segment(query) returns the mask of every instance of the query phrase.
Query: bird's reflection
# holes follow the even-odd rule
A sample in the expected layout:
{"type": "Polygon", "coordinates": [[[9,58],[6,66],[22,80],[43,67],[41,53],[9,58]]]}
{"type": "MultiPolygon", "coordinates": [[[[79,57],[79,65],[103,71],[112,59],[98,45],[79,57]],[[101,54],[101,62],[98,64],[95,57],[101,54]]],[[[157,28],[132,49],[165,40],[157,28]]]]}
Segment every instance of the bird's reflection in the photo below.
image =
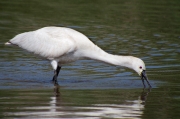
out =
{"type": "Polygon", "coordinates": [[[53,90],[54,90],[55,97],[60,97],[60,90],[59,92],[60,86],[59,85],[55,85],[53,90]]]}
{"type": "Polygon", "coordinates": [[[50,112],[52,113],[56,113],[58,111],[58,107],[62,105],[60,105],[61,100],[61,96],[60,91],[59,92],[60,86],[59,85],[55,85],[53,90],[54,94],[55,95],[49,98],[51,98],[50,105],[50,112]]]}
{"type": "Polygon", "coordinates": [[[145,103],[147,99],[148,95],[151,91],[151,88],[147,89],[143,88],[143,90],[140,96],[140,100],[142,101],[141,104],[145,105],[145,103]]]}
{"type": "MultiPolygon", "coordinates": [[[[130,100],[126,100],[126,103],[120,104],[93,104],[89,107],[84,106],[80,107],[77,106],[72,108],[76,109],[80,109],[78,110],[72,110],[75,112],[71,115],[81,116],[83,115],[90,116],[98,116],[112,114],[118,117],[127,117],[127,115],[130,117],[135,116],[133,115],[140,116],[143,114],[143,109],[145,108],[145,104],[148,96],[151,91],[151,89],[143,89],[143,90],[139,96],[138,99],[130,100]],[[81,111],[83,110],[87,110],[87,109],[90,111],[81,111]],[[98,110],[94,113],[94,109],[98,110]],[[89,110],[90,108],[91,110],[89,110]]],[[[61,99],[60,86],[54,86],[53,90],[53,94],[54,93],[52,97],[50,97],[51,100],[49,104],[50,104],[49,109],[49,116],[55,117],[55,115],[63,115],[70,114],[65,106],[62,105],[63,103],[61,99]]]]}

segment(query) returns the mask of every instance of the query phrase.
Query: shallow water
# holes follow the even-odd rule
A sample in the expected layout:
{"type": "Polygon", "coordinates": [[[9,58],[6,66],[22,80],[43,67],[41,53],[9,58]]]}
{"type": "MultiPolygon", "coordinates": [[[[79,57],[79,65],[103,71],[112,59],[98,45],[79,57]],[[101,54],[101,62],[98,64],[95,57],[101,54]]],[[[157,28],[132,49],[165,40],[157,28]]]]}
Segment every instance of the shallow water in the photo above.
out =
{"type": "Polygon", "coordinates": [[[143,1],[139,0],[135,1],[117,0],[110,1],[106,0],[90,1],[72,0],[68,1],[33,0],[28,3],[22,0],[16,1],[5,0],[7,1],[0,1],[0,52],[0,105],[0,118],[84,118],[126,118],[151,119],[155,118],[162,119],[179,118],[180,100],[180,80],[180,47],[179,43],[180,37],[180,3],[178,0],[170,1],[166,0],[160,1],[143,1]],[[46,26],[53,26],[51,25],[69,27],[77,30],[85,34],[96,44],[109,53],[123,55],[131,55],[142,58],[146,64],[148,77],[153,88],[150,90],[146,89],[143,91],[143,86],[139,76],[134,71],[121,67],[117,67],[90,60],[78,61],[62,67],[58,81],[61,88],[54,87],[51,81],[53,74],[52,69],[48,61],[42,60],[18,48],[4,46],[4,43],[19,33],[34,30],[46,26]]]}

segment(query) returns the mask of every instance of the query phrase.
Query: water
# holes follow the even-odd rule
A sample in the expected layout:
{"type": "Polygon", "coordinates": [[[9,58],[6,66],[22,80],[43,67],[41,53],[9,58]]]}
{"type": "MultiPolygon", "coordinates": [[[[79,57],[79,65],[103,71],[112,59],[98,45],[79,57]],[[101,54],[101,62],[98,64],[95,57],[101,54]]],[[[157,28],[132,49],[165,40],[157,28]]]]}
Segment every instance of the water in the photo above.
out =
{"type": "Polygon", "coordinates": [[[135,1],[118,0],[108,1],[109,0],[88,1],[74,0],[66,1],[35,0],[27,2],[22,0],[14,1],[7,0],[5,1],[0,1],[0,53],[0,112],[0,118],[83,118],[98,118],[115,118],[162,119],[179,119],[180,99],[180,59],[180,47],[179,43],[180,37],[180,2],[177,0],[171,1],[165,0],[153,1],[143,1],[139,0],[135,1]],[[63,67],[58,78],[60,87],[54,87],[50,80],[53,75],[52,69],[48,62],[40,59],[18,48],[4,46],[4,43],[19,33],[34,30],[46,26],[53,26],[51,25],[69,27],[77,30],[85,34],[96,44],[109,53],[123,55],[131,55],[142,58],[146,64],[148,77],[153,87],[151,90],[146,89],[143,91],[143,86],[139,76],[134,71],[121,67],[117,67],[94,61],[88,60],[78,61],[63,67]]]}

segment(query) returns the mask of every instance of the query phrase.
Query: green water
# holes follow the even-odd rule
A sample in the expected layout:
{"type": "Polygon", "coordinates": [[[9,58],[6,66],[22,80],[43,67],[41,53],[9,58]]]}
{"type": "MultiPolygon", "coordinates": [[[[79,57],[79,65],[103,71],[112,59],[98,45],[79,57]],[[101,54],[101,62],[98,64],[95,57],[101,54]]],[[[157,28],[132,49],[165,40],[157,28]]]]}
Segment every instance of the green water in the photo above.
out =
{"type": "Polygon", "coordinates": [[[91,118],[101,118],[156,119],[178,119],[180,115],[179,113],[180,109],[180,54],[180,0],[175,0],[171,1],[165,0],[153,0],[149,1],[139,0],[93,0],[89,1],[77,0],[63,0],[59,1],[55,0],[33,0],[29,1],[19,0],[14,1],[10,0],[0,0],[0,7],[0,83],[0,118],[79,118],[91,118]],[[126,55],[132,55],[143,59],[146,64],[148,77],[153,87],[150,92],[147,88],[143,91],[143,86],[139,76],[134,71],[121,67],[116,67],[94,61],[88,60],[78,61],[63,67],[58,78],[60,88],[54,87],[50,80],[52,79],[53,73],[52,69],[48,61],[44,61],[18,48],[4,46],[4,43],[18,34],[24,32],[38,29],[47,26],[63,26],[75,29],[81,32],[90,38],[93,42],[106,51],[113,54],[126,55]]]}

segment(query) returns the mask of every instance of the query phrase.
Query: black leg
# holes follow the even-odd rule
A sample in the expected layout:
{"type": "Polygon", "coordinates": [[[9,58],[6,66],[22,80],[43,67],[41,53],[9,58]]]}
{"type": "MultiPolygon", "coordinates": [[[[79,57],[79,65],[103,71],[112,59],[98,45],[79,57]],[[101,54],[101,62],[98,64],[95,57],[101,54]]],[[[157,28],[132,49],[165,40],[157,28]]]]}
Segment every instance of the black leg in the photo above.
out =
{"type": "Polygon", "coordinates": [[[61,68],[62,67],[58,66],[57,67],[56,71],[57,75],[57,77],[59,73],[61,68]]]}
{"type": "Polygon", "coordinates": [[[54,75],[52,80],[54,83],[54,85],[58,85],[57,78],[61,68],[60,66],[57,66],[57,68],[54,72],[54,75]]]}

